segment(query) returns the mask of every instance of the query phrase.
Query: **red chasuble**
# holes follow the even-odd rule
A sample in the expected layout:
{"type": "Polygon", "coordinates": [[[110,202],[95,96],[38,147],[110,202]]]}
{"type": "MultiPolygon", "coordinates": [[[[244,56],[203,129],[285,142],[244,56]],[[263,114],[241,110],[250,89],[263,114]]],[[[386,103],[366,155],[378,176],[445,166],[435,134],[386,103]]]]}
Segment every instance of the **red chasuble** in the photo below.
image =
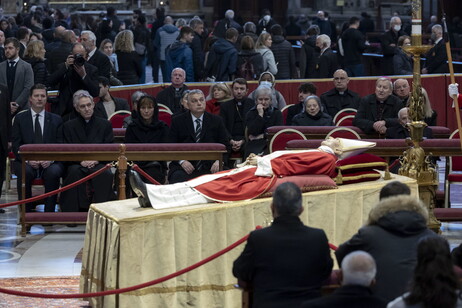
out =
{"type": "Polygon", "coordinates": [[[271,167],[274,175],[270,177],[255,176],[256,167],[247,169],[241,172],[234,173],[194,187],[200,193],[212,200],[225,202],[226,201],[238,201],[249,200],[255,198],[269,190],[274,184],[276,177],[280,177],[300,175],[327,175],[331,177],[335,177],[335,165],[337,157],[331,154],[319,151],[312,151],[308,152],[295,152],[282,155],[271,160],[271,167]]]}

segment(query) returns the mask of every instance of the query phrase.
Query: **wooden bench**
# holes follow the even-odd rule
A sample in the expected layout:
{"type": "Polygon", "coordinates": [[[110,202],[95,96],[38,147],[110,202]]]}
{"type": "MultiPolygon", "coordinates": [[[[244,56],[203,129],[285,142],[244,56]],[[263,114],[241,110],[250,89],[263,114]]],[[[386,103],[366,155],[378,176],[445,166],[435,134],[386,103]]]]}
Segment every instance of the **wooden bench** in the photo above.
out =
{"type": "MultiPolygon", "coordinates": [[[[19,152],[22,158],[22,185],[23,197],[25,194],[25,161],[32,160],[61,161],[73,161],[94,160],[112,162],[117,162],[117,168],[119,172],[119,179],[118,194],[119,200],[125,199],[125,172],[127,169],[127,161],[152,161],[191,160],[219,160],[221,167],[223,160],[223,154],[226,153],[226,148],[223,144],[215,143],[190,143],[178,144],[167,143],[163,144],[28,144],[20,147],[19,152]]],[[[21,233],[24,237],[28,226],[34,224],[47,224],[54,223],[77,224],[86,224],[86,213],[74,212],[76,213],[65,213],[61,212],[49,213],[25,213],[25,204],[21,204],[20,219],[22,228],[21,233]]]]}

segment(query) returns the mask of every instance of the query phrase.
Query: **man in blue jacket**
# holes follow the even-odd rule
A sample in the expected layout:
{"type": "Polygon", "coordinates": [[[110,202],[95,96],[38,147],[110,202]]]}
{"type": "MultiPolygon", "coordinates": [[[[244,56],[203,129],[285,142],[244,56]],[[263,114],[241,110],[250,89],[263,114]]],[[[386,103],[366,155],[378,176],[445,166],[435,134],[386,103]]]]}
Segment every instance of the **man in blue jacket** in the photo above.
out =
{"type": "MultiPolygon", "coordinates": [[[[172,72],[174,68],[179,67],[184,69],[186,73],[186,82],[194,82],[194,76],[193,57],[192,50],[189,46],[194,38],[194,33],[193,29],[187,26],[183,26],[180,32],[180,39],[175,42],[166,48],[166,65],[168,73],[172,72]]],[[[165,81],[170,83],[170,74],[165,81]]]]}
{"type": "Polygon", "coordinates": [[[208,58],[207,62],[206,69],[208,80],[213,81],[230,81],[237,68],[237,64],[238,52],[235,46],[237,39],[239,34],[237,30],[233,28],[229,28],[226,32],[225,39],[221,38],[212,45],[208,58]]]}

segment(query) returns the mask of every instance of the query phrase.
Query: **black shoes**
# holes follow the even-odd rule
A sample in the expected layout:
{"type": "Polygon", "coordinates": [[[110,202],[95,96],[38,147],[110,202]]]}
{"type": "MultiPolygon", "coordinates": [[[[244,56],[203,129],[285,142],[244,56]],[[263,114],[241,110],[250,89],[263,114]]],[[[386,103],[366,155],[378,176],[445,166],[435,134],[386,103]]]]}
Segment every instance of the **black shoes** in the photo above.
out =
{"type": "Polygon", "coordinates": [[[140,207],[146,208],[147,207],[152,207],[148,197],[146,186],[146,185],[141,178],[139,174],[135,171],[131,170],[129,176],[130,184],[132,189],[138,197],[138,201],[140,205],[140,207]]]}
{"type": "Polygon", "coordinates": [[[0,209],[0,213],[5,213],[6,211],[4,209],[0,209]]]}

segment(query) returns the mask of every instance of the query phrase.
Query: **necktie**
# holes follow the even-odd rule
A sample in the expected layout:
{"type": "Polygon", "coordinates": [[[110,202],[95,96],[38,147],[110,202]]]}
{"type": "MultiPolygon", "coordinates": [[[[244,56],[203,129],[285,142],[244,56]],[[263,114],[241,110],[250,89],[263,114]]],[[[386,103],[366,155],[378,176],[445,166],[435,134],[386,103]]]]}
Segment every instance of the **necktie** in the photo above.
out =
{"type": "Polygon", "coordinates": [[[13,68],[15,64],[15,62],[13,61],[9,61],[10,68],[13,68]]]}
{"type": "Polygon", "coordinates": [[[201,121],[200,119],[196,119],[195,122],[196,122],[196,126],[195,135],[196,143],[200,141],[200,137],[202,130],[201,125],[201,121]]]}
{"type": "Polygon", "coordinates": [[[39,119],[40,115],[41,114],[36,114],[35,117],[35,128],[34,126],[35,135],[34,142],[37,143],[43,143],[42,132],[42,131],[39,119]]]}

